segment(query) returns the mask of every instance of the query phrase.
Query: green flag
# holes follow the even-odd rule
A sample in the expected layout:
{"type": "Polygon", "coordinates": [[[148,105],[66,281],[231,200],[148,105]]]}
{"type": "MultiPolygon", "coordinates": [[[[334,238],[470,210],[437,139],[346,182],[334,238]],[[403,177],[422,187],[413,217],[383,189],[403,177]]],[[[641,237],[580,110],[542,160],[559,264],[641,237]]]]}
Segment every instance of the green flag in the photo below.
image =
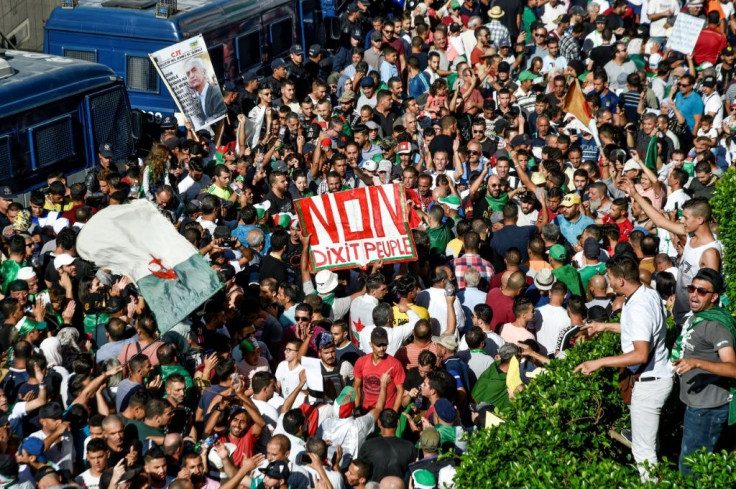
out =
{"type": "Polygon", "coordinates": [[[644,162],[646,166],[656,173],[657,171],[657,165],[656,161],[658,156],[657,141],[656,132],[650,139],[647,149],[644,162]]]}

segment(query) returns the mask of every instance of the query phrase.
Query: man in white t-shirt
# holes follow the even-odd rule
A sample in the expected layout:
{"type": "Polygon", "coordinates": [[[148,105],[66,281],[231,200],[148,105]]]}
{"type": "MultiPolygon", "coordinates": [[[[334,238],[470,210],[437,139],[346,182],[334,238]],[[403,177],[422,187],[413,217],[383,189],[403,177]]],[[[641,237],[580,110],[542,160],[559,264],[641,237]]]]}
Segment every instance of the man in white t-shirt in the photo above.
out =
{"type": "Polygon", "coordinates": [[[614,293],[625,296],[626,300],[622,310],[620,323],[591,323],[584,328],[590,335],[605,331],[620,333],[623,354],[584,362],[577,366],[575,371],[588,375],[603,367],[626,367],[631,374],[641,374],[634,384],[630,406],[631,420],[632,454],[639,467],[640,475],[643,481],[651,480],[648,471],[642,464],[646,461],[652,464],[657,464],[657,439],[661,410],[672,388],[673,383],[671,365],[665,339],[667,330],[665,313],[661,299],[656,291],[642,285],[639,279],[639,267],[634,259],[624,256],[616,256],[607,262],[607,274],[614,293]]]}
{"type": "Polygon", "coordinates": [[[194,199],[202,192],[209,188],[211,181],[209,176],[204,173],[204,165],[202,159],[198,157],[192,157],[188,163],[189,171],[187,176],[178,183],[178,190],[182,200],[185,204],[194,199]]]}
{"type": "Polygon", "coordinates": [[[680,10],[680,4],[675,0],[650,0],[644,4],[647,6],[646,13],[642,12],[650,20],[650,26],[649,31],[652,41],[664,44],[668,36],[668,30],[665,26],[667,19],[676,15],[680,10]]]}
{"type": "Polygon", "coordinates": [[[550,356],[554,355],[560,333],[564,329],[570,325],[570,320],[566,309],[563,305],[567,291],[566,285],[562,281],[558,281],[553,284],[549,294],[550,302],[538,309],[542,317],[542,324],[540,329],[537,333],[536,337],[541,349],[540,353],[544,355],[550,356]]]}
{"type": "Polygon", "coordinates": [[[88,489],[99,489],[99,484],[102,473],[107,469],[109,454],[109,449],[106,442],[103,438],[94,438],[88,443],[87,448],[86,460],[90,468],[74,479],[79,484],[88,489]]]}

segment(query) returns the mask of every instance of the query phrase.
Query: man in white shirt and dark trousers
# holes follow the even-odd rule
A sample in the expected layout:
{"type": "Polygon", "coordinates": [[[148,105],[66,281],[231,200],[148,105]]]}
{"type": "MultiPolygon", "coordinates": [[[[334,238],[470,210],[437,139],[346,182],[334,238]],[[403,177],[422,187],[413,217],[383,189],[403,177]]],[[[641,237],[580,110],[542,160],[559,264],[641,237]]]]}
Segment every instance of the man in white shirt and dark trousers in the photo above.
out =
{"type": "Polygon", "coordinates": [[[661,410],[672,388],[673,382],[668,350],[665,345],[666,321],[661,299],[655,290],[644,287],[640,282],[638,265],[634,259],[624,256],[616,256],[607,262],[606,266],[610,284],[616,294],[626,296],[619,324],[594,322],[584,328],[590,335],[605,331],[620,333],[623,354],[584,362],[576,367],[575,371],[588,375],[603,367],[627,367],[632,374],[641,374],[634,384],[630,407],[631,419],[632,453],[643,481],[651,480],[649,473],[642,464],[646,461],[653,465],[657,463],[657,439],[661,410]]]}

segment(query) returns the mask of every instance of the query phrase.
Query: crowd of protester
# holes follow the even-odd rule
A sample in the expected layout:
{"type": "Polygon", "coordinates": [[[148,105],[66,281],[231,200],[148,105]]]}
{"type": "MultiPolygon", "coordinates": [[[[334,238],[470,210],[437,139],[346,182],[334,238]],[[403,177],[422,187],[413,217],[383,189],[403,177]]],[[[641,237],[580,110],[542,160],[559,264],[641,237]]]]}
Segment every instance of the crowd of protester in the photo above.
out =
{"type": "Polygon", "coordinates": [[[0,396],[0,485],[45,489],[64,483],[93,489],[340,488],[453,487],[454,465],[466,448],[466,434],[515,409],[515,399],[550,362],[602,331],[620,332],[622,355],[587,361],[576,368],[585,375],[602,368],[625,367],[634,377],[630,429],[622,433],[637,463],[656,462],[660,412],[671,394],[686,406],[681,457],[703,447],[713,451],[726,424],[736,367],[734,318],[720,307],[722,252],[709,201],[733,157],[736,21],[732,2],[657,0],[569,0],[408,2],[403,9],[393,4],[358,0],[342,13],[337,47],[293,45],[286,58],[270,60],[267,77],[238,73],[234,62],[221,86],[230,117],[222,125],[195,133],[168,116],[145,158],[115,165],[110,143],[99,145],[99,164],[76,184],[55,173],[24,209],[8,187],[0,189],[3,258],[0,349],[4,355],[0,396]],[[76,256],[76,235],[99,209],[148,198],[210,264],[221,280],[223,290],[170,330],[162,332],[135,284],[76,256]],[[418,260],[313,274],[309,259],[310,235],[300,228],[293,200],[349,189],[401,182],[418,260]],[[678,14],[704,19],[693,53],[682,54],[666,47],[678,14]],[[581,90],[595,129],[569,117],[570,90],[581,90]],[[674,345],[665,342],[669,316],[680,333],[674,345]]]}

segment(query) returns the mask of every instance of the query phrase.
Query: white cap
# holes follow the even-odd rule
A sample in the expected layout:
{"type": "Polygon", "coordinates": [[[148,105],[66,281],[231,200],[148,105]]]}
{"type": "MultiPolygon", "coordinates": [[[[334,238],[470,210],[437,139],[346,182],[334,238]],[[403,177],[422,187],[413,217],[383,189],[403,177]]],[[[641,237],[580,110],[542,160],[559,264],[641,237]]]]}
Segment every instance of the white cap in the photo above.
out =
{"type": "Polygon", "coordinates": [[[362,168],[364,171],[373,172],[377,171],[378,167],[378,163],[374,160],[370,159],[366,161],[365,161],[362,168]]]}
{"type": "Polygon", "coordinates": [[[20,269],[19,270],[17,274],[17,279],[24,280],[29,280],[35,277],[36,277],[36,273],[34,271],[32,267],[24,267],[20,269]]]}
{"type": "Polygon", "coordinates": [[[393,165],[390,160],[384,159],[378,164],[378,171],[381,172],[391,172],[393,165]]]}
{"type": "Polygon", "coordinates": [[[63,266],[67,266],[72,264],[76,259],[70,255],[66,254],[60,254],[54,258],[54,268],[57,270],[63,266]]]}
{"type": "Polygon", "coordinates": [[[633,159],[628,159],[630,160],[627,160],[623,168],[623,173],[633,170],[639,171],[641,169],[638,163],[633,159]]]}

